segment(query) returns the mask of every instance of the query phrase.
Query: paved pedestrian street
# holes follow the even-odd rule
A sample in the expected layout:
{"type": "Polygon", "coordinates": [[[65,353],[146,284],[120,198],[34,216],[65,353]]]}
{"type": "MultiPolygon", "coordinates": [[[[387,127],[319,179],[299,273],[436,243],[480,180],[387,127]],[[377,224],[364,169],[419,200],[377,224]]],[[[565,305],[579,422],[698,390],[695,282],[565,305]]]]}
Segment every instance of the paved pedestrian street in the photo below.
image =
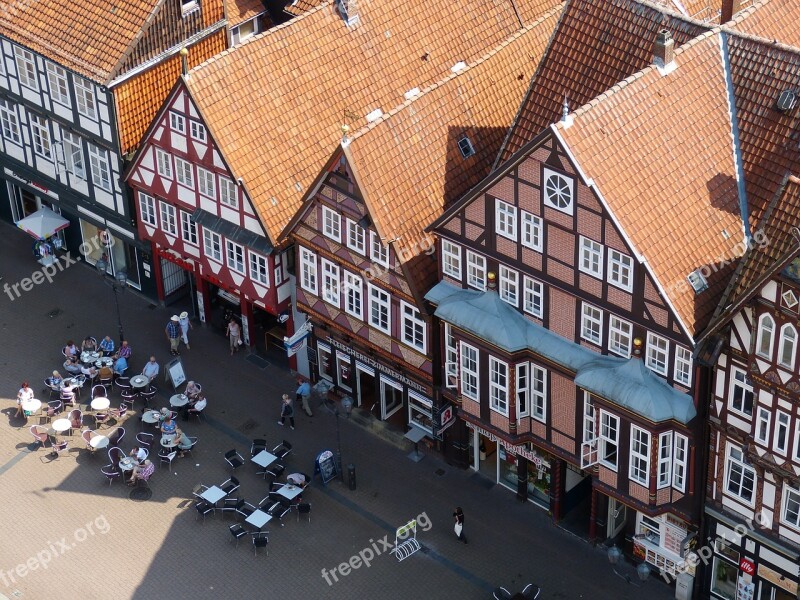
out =
{"type": "MultiPolygon", "coordinates": [[[[674,591],[654,576],[638,589],[613,573],[602,547],[594,547],[554,525],[544,510],[517,501],[514,494],[470,472],[455,469],[430,453],[417,464],[405,452],[342,418],[340,427],[343,462],[357,465],[357,489],[353,491],[336,479],[324,488],[317,478],[302,496],[312,507],[309,521],[294,510],[284,518],[285,527],[269,522],[269,545],[255,557],[249,535],[236,543],[227,528],[239,520],[227,513],[198,518],[192,493],[194,486],[220,484],[231,476],[222,454],[235,447],[246,462],[235,472],[242,485],[235,495],[255,505],[268,494],[267,486],[250,461],[250,439],[263,436],[273,446],[287,439],[294,447],[286,460],[287,472],[313,473],[314,458],[322,449],[336,450],[336,418],[318,406],[311,418],[296,410],[296,431],[277,425],[281,395],[294,390],[292,374],[272,364],[260,369],[241,352],[231,358],[223,333],[194,324],[190,349],[180,353],[188,378],[201,382],[209,402],[204,421],[177,422],[199,441],[192,455],[159,466],[149,482],[151,498],[135,500],[147,490],[131,488],[116,480],[110,486],[100,469],[110,462],[104,449],[91,454],[78,434],[69,435],[70,448],[55,460],[47,457],[49,450],[33,449],[29,425],[14,416],[18,385],[26,379],[42,401],[42,380],[62,364],[61,348],[70,337],[78,343],[87,335],[116,337],[117,324],[112,291],[93,270],[79,261],[36,284],[41,267],[30,255],[31,239],[11,226],[0,223],[0,286],[9,285],[0,296],[2,443],[0,447],[0,486],[4,501],[0,550],[0,598],[50,599],[263,598],[488,599],[499,584],[514,592],[533,582],[543,587],[542,599],[668,599],[674,591]],[[416,517],[421,551],[399,562],[391,552],[395,528],[416,517]],[[467,545],[456,540],[451,513],[458,504],[464,508],[467,545]]],[[[130,289],[119,297],[123,326],[133,351],[128,376],[139,372],[152,352],[163,368],[170,358],[164,327],[170,315],[189,306],[156,307],[130,289]]],[[[127,432],[120,446],[128,453],[142,427],[140,401],[121,423],[127,432]]],[[[171,388],[160,375],[153,407],[167,406],[171,388]]],[[[633,567],[627,563],[618,569],[636,579],[633,567]]],[[[119,406],[119,391],[111,392],[112,406],[119,406]]],[[[85,405],[90,390],[85,387],[80,402],[85,405]]]]}

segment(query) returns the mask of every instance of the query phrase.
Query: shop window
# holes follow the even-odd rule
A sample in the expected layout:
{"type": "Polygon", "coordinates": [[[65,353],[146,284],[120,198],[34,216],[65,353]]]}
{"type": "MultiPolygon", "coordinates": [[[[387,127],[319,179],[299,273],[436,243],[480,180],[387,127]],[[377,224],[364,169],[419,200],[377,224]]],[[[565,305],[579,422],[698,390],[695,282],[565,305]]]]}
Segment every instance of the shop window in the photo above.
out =
{"type": "Polygon", "coordinates": [[[330,347],[318,344],[318,355],[319,361],[318,365],[319,371],[319,375],[323,378],[333,382],[333,365],[330,347]]]}
{"type": "Polygon", "coordinates": [[[419,394],[409,390],[408,394],[409,414],[409,420],[428,432],[432,433],[433,429],[432,412],[432,401],[419,394]]]}
{"type": "Polygon", "coordinates": [[[348,391],[351,391],[350,381],[351,367],[351,361],[350,356],[337,352],[337,361],[338,365],[337,372],[337,382],[340,387],[348,391]]]}
{"type": "Polygon", "coordinates": [[[717,557],[715,557],[713,562],[711,592],[727,600],[736,600],[736,589],[738,573],[738,566],[730,563],[717,557]]]}

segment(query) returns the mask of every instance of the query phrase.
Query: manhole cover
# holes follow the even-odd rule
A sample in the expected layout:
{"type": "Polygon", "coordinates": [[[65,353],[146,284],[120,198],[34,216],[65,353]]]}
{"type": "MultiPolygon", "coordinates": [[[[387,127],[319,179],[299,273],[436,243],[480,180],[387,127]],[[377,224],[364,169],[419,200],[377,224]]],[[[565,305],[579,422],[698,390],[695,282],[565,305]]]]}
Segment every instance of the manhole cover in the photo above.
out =
{"type": "Polygon", "coordinates": [[[256,428],[258,424],[255,420],[251,419],[249,419],[238,429],[243,432],[247,432],[251,431],[256,428]]]}
{"type": "Polygon", "coordinates": [[[48,312],[49,319],[50,318],[54,318],[60,315],[63,311],[59,308],[55,308],[48,312]]]}
{"type": "Polygon", "coordinates": [[[152,490],[146,487],[136,487],[131,491],[129,495],[129,499],[136,502],[141,502],[149,500],[152,496],[152,490]]]}
{"type": "Polygon", "coordinates": [[[435,474],[440,477],[445,475],[446,473],[447,472],[443,469],[440,468],[435,471],[435,474]]]}

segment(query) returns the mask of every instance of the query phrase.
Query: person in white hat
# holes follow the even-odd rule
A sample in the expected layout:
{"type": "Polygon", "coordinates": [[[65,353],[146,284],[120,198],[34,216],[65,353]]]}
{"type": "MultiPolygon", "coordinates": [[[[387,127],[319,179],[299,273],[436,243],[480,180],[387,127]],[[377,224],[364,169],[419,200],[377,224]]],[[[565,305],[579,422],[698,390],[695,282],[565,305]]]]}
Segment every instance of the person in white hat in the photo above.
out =
{"type": "Polygon", "coordinates": [[[182,311],[179,316],[179,322],[181,330],[181,334],[182,340],[188,350],[190,347],[188,337],[188,332],[192,327],[187,311],[182,311]]]}
{"type": "Polygon", "coordinates": [[[165,331],[170,344],[170,351],[172,355],[179,355],[178,349],[181,337],[180,321],[178,315],[173,315],[167,324],[165,331]]]}

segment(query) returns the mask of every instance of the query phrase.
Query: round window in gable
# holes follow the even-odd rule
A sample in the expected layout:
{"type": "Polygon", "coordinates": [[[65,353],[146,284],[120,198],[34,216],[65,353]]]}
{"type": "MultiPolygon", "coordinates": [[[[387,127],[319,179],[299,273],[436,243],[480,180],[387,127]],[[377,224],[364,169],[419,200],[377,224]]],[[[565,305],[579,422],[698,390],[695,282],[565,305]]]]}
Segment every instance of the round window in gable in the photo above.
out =
{"type": "Polygon", "coordinates": [[[548,169],[544,169],[544,177],[545,183],[544,188],[545,204],[564,212],[572,214],[573,188],[573,181],[565,176],[548,169]]]}

